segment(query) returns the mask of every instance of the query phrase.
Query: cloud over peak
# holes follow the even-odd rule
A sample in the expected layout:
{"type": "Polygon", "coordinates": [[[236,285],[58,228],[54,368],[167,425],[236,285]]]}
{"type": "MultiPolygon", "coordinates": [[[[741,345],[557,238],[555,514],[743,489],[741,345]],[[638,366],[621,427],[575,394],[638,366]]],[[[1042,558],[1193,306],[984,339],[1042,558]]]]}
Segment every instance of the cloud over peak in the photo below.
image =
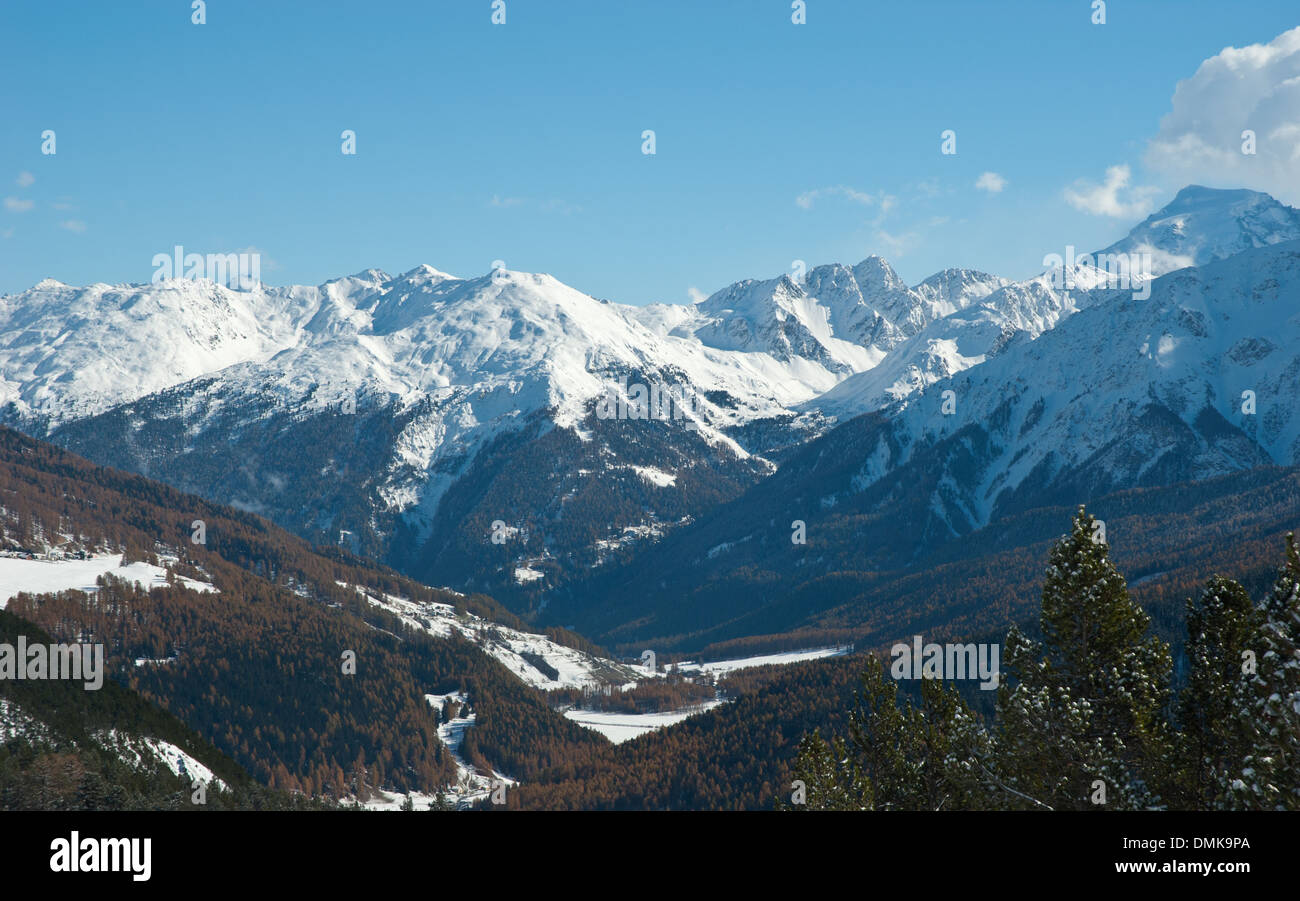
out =
{"type": "Polygon", "coordinates": [[[1300,26],[1280,34],[1269,43],[1227,48],[1202,63],[1194,74],[1176,85],[1170,108],[1146,149],[1146,166],[1177,184],[1198,183],[1252,187],[1294,204],[1300,201],[1300,26]]]}

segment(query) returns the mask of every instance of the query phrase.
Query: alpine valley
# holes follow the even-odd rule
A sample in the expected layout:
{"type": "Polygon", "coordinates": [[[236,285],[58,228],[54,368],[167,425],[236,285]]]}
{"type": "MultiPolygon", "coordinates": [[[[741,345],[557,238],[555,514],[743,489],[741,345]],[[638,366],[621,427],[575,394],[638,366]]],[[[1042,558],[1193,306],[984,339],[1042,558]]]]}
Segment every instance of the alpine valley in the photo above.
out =
{"type": "MultiPolygon", "coordinates": [[[[946,269],[910,286],[880,257],[732,284],[697,303],[630,306],[591,297],[546,275],[502,270],[461,279],[424,265],[398,276],[372,269],[320,285],[237,290],[205,280],[74,287],[49,279],[0,301],[0,410],[6,549],[159,568],[152,618],[125,629],[95,603],[76,613],[76,579],[39,604],[30,589],[8,607],[61,640],[61,623],[112,635],[131,705],[158,703],[174,720],[138,718],[235,786],[395,804],[396,792],[480,802],[494,779],[519,781],[525,806],[769,806],[801,735],[840,716],[854,687],[855,656],[916,633],[974,639],[1032,619],[1046,550],[1079,503],[1103,518],[1115,556],[1163,638],[1182,646],[1181,601],[1212,573],[1231,571],[1252,589],[1267,582],[1281,539],[1300,514],[1300,212],[1258,192],[1189,187],[1108,249],[1021,282],[970,269],[946,269]],[[235,673],[220,663],[278,643],[290,630],[305,636],[290,664],[302,692],[276,693],[251,665],[235,673]],[[332,715],[313,669],[342,648],[359,648],[371,671],[332,715]],[[665,715],[652,734],[613,744],[572,713],[575,702],[613,717],[623,688],[630,713],[665,715]],[[1100,261],[1117,253],[1147,261],[1131,285],[1117,287],[1100,261]],[[681,778],[685,762],[703,759],[729,777],[681,778]],[[690,398],[670,415],[649,415],[645,397],[690,398]],[[198,552],[185,539],[196,518],[218,537],[198,552]],[[595,772],[622,773],[612,794],[595,788],[595,772]],[[647,647],[678,666],[668,673],[640,656],[647,647]]],[[[141,604],[149,586],[90,575],[100,597],[141,604]]],[[[12,698],[3,709],[13,723],[28,706],[12,698]]]]}

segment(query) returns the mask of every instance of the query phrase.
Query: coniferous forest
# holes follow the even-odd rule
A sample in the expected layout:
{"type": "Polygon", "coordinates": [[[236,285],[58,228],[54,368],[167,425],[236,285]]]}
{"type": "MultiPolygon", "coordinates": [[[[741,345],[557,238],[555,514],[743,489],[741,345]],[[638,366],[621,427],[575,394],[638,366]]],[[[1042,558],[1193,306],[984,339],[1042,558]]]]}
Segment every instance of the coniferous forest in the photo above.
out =
{"type": "Polygon", "coordinates": [[[1053,547],[1043,588],[1037,641],[1013,626],[1005,641],[1006,678],[999,688],[993,717],[981,719],[954,688],[932,679],[922,682],[919,701],[900,702],[898,686],[878,659],[869,660],[843,734],[811,733],[802,740],[793,776],[806,784],[807,809],[846,810],[1041,809],[1287,810],[1300,810],[1300,557],[1293,534],[1287,533],[1282,563],[1269,591],[1256,601],[1230,577],[1214,576],[1187,605],[1186,682],[1176,694],[1171,681],[1173,662],[1168,645],[1150,632],[1150,618],[1133,602],[1104,542],[1097,541],[1096,520],[1080,508],[1071,531],[1053,547]]]}
{"type": "MultiPolygon", "coordinates": [[[[108,575],[94,591],[18,596],[9,603],[5,623],[62,640],[92,638],[106,645],[112,691],[93,700],[135,705],[129,719],[170,724],[150,730],[200,744],[236,792],[222,804],[266,806],[363,800],[379,788],[435,793],[457,781],[456,764],[436,732],[439,722],[462,711],[424,704],[423,694],[459,692],[476,718],[459,747],[460,758],[480,772],[507,772],[518,779],[504,806],[529,809],[1291,809],[1297,802],[1299,563],[1293,537],[1275,543],[1274,575],[1254,597],[1229,576],[1215,575],[1187,603],[1178,628],[1159,630],[1130,591],[1091,515],[1079,510],[1068,533],[1049,549],[1038,618],[1014,625],[1001,643],[1003,669],[996,692],[938,679],[896,680],[883,645],[824,660],[737,670],[706,682],[671,676],[634,689],[586,698],[576,690],[532,691],[469,641],[431,639],[340,586],[357,584],[468,608],[510,627],[523,624],[485,597],[441,596],[403,577],[330,550],[316,550],[254,516],[217,507],[139,477],[114,473],[7,430],[0,432],[6,542],[18,549],[57,531],[70,546],[118,548],[130,559],[155,559],[169,547],[186,549],[169,567],[169,583],[148,588],[108,575]],[[632,741],[614,745],[555,712],[573,704],[610,712],[641,713],[699,704],[716,695],[724,704],[632,741]],[[205,519],[210,540],[197,546],[182,540],[195,517],[205,519]],[[339,649],[355,650],[362,665],[349,677],[337,666],[339,649]],[[211,581],[220,592],[195,591],[181,577],[211,581]]],[[[12,805],[166,807],[170,782],[123,777],[123,792],[102,792],[121,763],[74,748],[77,734],[96,734],[80,715],[65,722],[52,714],[44,720],[57,740],[45,746],[10,734],[1,772],[12,805]],[[51,767],[76,774],[46,780],[51,767]]],[[[20,709],[58,710],[30,695],[38,683],[0,682],[20,709]]],[[[590,653],[608,652],[558,628],[551,636],[590,653]]]]}

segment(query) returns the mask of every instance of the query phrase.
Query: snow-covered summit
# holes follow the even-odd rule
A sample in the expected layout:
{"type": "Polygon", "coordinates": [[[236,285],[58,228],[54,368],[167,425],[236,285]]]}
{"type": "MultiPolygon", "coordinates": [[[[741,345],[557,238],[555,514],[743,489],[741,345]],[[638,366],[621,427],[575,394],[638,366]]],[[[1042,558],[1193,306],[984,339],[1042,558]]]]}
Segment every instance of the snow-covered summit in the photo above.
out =
{"type": "Polygon", "coordinates": [[[1138,225],[1123,239],[1105,249],[1102,253],[1150,253],[1152,274],[1161,275],[1186,266],[1198,266],[1252,249],[1300,238],[1300,211],[1279,202],[1268,194],[1244,189],[1224,190],[1193,185],[1181,189],[1171,202],[1138,225]]]}

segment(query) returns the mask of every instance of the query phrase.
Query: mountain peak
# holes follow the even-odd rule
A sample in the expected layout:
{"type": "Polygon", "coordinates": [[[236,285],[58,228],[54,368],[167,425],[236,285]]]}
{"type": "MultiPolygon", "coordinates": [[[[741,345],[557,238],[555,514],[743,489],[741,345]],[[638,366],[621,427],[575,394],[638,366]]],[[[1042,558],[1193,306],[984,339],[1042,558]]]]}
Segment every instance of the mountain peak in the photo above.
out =
{"type": "Polygon", "coordinates": [[[1247,189],[1219,189],[1190,184],[1180,190],[1168,204],[1133,228],[1128,236],[1098,253],[1150,254],[1150,274],[1157,276],[1188,266],[1198,266],[1254,248],[1300,239],[1300,211],[1278,201],[1269,194],[1247,189]]]}
{"type": "Polygon", "coordinates": [[[411,270],[402,274],[399,278],[406,281],[436,283],[449,280],[455,280],[455,277],[426,264],[421,264],[411,270]]]}
{"type": "MultiPolygon", "coordinates": [[[[360,281],[366,281],[385,282],[391,280],[392,276],[383,270],[375,268],[369,268],[345,277],[360,281]]],[[[332,279],[331,282],[341,281],[343,279],[332,279]]]]}
{"type": "Polygon", "coordinates": [[[861,285],[865,280],[868,284],[885,283],[902,283],[892,266],[882,256],[872,254],[867,257],[853,267],[854,274],[861,285]]]}
{"type": "Polygon", "coordinates": [[[1172,212],[1179,208],[1210,203],[1231,203],[1243,200],[1261,201],[1272,204],[1278,203],[1272,196],[1266,193],[1243,188],[1231,189],[1221,189],[1198,185],[1187,185],[1178,191],[1173,200],[1155,215],[1158,216],[1172,212]]]}

